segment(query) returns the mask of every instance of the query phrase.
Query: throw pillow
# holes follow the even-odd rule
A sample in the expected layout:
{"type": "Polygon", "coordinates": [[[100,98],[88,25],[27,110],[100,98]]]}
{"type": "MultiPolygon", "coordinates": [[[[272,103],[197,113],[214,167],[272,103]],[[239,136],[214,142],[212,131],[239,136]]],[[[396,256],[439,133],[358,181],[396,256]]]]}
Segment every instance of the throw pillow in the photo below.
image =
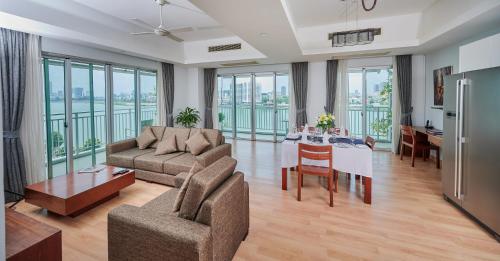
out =
{"type": "Polygon", "coordinates": [[[136,139],[139,149],[145,149],[150,145],[157,139],[154,134],[151,128],[152,127],[146,127],[142,132],[136,139]]]}
{"type": "Polygon", "coordinates": [[[210,144],[206,139],[204,135],[200,132],[198,132],[198,133],[191,137],[186,141],[187,146],[188,146],[191,153],[196,156],[202,153],[204,149],[208,147],[210,144]]]}
{"type": "Polygon", "coordinates": [[[182,203],[183,200],[187,191],[188,186],[191,179],[194,175],[203,169],[203,166],[197,162],[195,162],[193,166],[190,170],[179,190],[179,191],[173,205],[173,212],[176,212],[180,210],[182,203]]]}
{"type": "Polygon", "coordinates": [[[159,142],[157,146],[157,148],[154,154],[155,155],[162,155],[175,152],[178,151],[177,146],[176,138],[175,134],[173,135],[171,135],[164,140],[159,142]]]}

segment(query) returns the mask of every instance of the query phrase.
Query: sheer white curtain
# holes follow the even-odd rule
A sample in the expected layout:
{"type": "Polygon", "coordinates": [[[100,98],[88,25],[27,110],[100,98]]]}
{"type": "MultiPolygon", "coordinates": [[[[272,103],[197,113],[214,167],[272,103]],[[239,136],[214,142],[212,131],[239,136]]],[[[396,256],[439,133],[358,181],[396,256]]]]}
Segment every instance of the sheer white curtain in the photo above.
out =
{"type": "Polygon", "coordinates": [[[337,80],[336,98],[335,111],[336,123],[336,127],[343,128],[348,128],[347,104],[348,102],[348,73],[347,60],[339,60],[337,80]]]}
{"type": "Polygon", "coordinates": [[[35,35],[29,35],[28,42],[26,69],[26,87],[25,91],[23,116],[20,129],[20,136],[23,144],[27,178],[27,184],[33,184],[45,180],[45,148],[43,140],[44,130],[43,118],[44,106],[44,89],[42,69],[41,44],[41,40],[39,36],[35,35]]]}
{"type": "Polygon", "coordinates": [[[163,75],[161,63],[158,63],[157,76],[157,119],[158,125],[163,126],[167,125],[166,124],[166,117],[165,110],[166,112],[165,97],[165,92],[163,86],[163,75]]]}
{"type": "Polygon", "coordinates": [[[392,91],[392,132],[393,130],[392,137],[393,142],[392,151],[393,153],[397,153],[399,143],[400,133],[400,114],[401,110],[400,108],[399,91],[397,78],[397,74],[396,57],[393,57],[393,68],[392,91]]]}

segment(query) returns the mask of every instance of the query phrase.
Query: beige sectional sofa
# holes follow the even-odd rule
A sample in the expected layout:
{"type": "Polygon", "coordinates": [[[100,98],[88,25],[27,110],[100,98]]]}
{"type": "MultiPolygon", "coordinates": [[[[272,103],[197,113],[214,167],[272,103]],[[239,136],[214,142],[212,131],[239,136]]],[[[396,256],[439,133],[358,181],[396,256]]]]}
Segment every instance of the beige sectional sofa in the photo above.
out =
{"type": "Polygon", "coordinates": [[[106,154],[107,164],[110,165],[134,169],[136,173],[136,178],[153,182],[174,186],[176,175],[182,172],[188,172],[196,160],[205,167],[211,164],[224,156],[231,156],[231,145],[224,143],[225,139],[220,131],[214,129],[178,128],[159,126],[152,126],[151,128],[157,140],[147,148],[142,150],[138,148],[136,139],[130,139],[106,145],[106,154]],[[201,132],[210,144],[201,154],[196,156],[190,153],[186,141],[197,132],[201,132]],[[159,142],[174,134],[176,137],[178,151],[176,152],[163,155],[153,155],[159,142]]]}
{"type": "Polygon", "coordinates": [[[249,192],[248,183],[244,182],[244,175],[240,172],[234,172],[237,160],[225,156],[194,175],[189,181],[185,196],[177,213],[173,211],[174,202],[187,173],[178,174],[175,178],[176,188],[171,189],[141,207],[123,205],[112,210],[108,215],[108,260],[113,261],[132,260],[136,261],[155,260],[187,261],[191,260],[222,261],[232,259],[240,244],[245,238],[249,230],[249,192]]]}

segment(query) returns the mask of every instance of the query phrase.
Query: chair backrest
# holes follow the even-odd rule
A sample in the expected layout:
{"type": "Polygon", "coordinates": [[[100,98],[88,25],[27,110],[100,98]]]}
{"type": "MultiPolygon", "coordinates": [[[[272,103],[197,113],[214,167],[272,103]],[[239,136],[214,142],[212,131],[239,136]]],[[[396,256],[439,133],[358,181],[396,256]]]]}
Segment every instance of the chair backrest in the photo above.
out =
{"type": "Polygon", "coordinates": [[[415,141],[415,134],[413,131],[413,130],[412,126],[404,125],[402,125],[400,126],[402,138],[403,141],[406,141],[410,143],[414,143],[415,141]]]}
{"type": "Polygon", "coordinates": [[[329,165],[331,169],[332,165],[332,146],[330,145],[313,145],[301,143],[299,143],[298,150],[298,154],[299,166],[303,165],[302,164],[302,159],[318,160],[322,160],[329,161],[329,165]]]}
{"type": "Polygon", "coordinates": [[[308,127],[308,131],[311,133],[316,131],[316,127],[308,127]]]}
{"type": "MultiPolygon", "coordinates": [[[[334,134],[333,133],[337,135],[340,135],[341,129],[342,128],[329,128],[328,131],[330,134],[334,134]]],[[[344,134],[345,136],[349,136],[349,133],[347,129],[344,129],[344,134]]]]}
{"type": "Polygon", "coordinates": [[[376,141],[375,140],[373,137],[369,136],[367,136],[365,140],[365,144],[371,149],[373,150],[375,146],[376,141]]]}

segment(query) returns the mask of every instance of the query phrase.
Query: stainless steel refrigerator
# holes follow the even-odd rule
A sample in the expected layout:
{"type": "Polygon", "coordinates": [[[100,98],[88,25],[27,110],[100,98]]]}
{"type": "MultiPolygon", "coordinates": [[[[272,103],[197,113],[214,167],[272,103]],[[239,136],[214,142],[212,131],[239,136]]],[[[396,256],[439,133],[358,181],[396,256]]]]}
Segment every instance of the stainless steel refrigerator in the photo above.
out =
{"type": "Polygon", "coordinates": [[[445,199],[462,209],[491,233],[500,241],[500,105],[500,67],[487,69],[452,75],[445,77],[444,116],[444,130],[442,184],[445,199]]]}

